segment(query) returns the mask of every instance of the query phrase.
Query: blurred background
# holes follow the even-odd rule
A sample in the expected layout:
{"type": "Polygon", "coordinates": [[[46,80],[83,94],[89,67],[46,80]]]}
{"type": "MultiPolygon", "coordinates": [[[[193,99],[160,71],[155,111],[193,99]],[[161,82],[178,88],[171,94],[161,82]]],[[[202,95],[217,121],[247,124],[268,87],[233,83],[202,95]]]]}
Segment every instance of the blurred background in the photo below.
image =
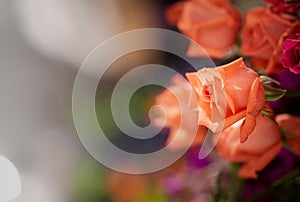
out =
{"type": "MultiPolygon", "coordinates": [[[[164,8],[174,2],[174,0],[52,0],[0,0],[0,90],[1,94],[0,105],[0,154],[8,158],[17,168],[20,173],[23,189],[21,195],[13,201],[20,202],[138,202],[168,201],[165,197],[166,190],[162,187],[161,178],[180,169],[180,161],[170,168],[154,174],[140,176],[126,175],[111,171],[93,159],[81,144],[73,123],[72,114],[72,91],[77,72],[87,55],[100,43],[119,33],[139,28],[154,27],[170,29],[164,20],[164,8]]],[[[154,63],[164,64],[176,68],[187,65],[177,60],[175,65],[171,55],[158,53],[151,51],[129,54],[126,59],[119,59],[100,81],[102,87],[97,94],[96,111],[106,115],[99,118],[103,128],[115,143],[126,149],[136,148],[140,152],[158,149],[163,146],[167,137],[167,130],[156,139],[144,145],[123,138],[113,122],[109,108],[109,100],[113,86],[123,74],[130,69],[143,64],[154,63]]],[[[145,115],[149,107],[153,102],[153,94],[163,91],[156,86],[151,89],[144,88],[135,94],[132,103],[131,115],[137,123],[142,125],[149,121],[145,115]]],[[[186,201],[177,196],[169,201],[186,201]]],[[[88,72],[86,78],[93,76],[93,72],[88,72]]],[[[188,181],[183,175],[183,181],[188,181]]]]}
{"type": "MultiPolygon", "coordinates": [[[[77,72],[86,56],[101,42],[121,32],[144,27],[165,27],[163,20],[163,6],[160,1],[120,0],[1,0],[0,5],[0,88],[1,95],[0,104],[1,111],[0,120],[0,154],[8,158],[17,168],[21,176],[23,190],[20,196],[13,201],[22,202],[44,202],[89,201],[147,201],[140,198],[144,197],[151,201],[160,201],[145,196],[151,192],[152,197],[160,197],[155,184],[148,177],[124,176],[106,169],[89,155],[80,142],[73,124],[71,102],[72,104],[72,89],[77,72]],[[139,193],[136,200],[131,196],[132,192],[139,193]],[[122,192],[124,186],[128,187],[127,191],[122,192]],[[128,188],[129,182],[133,186],[128,188]]],[[[108,86],[118,77],[118,67],[115,71],[109,72],[103,82],[108,86]]],[[[137,61],[144,57],[147,58],[154,54],[147,54],[143,56],[133,56],[120,66],[127,68],[131,67],[130,61],[137,61]]],[[[110,121],[106,121],[106,127],[110,128],[110,121]]],[[[105,99],[105,94],[99,101],[105,99]]],[[[100,105],[100,110],[106,107],[100,105]]]]}

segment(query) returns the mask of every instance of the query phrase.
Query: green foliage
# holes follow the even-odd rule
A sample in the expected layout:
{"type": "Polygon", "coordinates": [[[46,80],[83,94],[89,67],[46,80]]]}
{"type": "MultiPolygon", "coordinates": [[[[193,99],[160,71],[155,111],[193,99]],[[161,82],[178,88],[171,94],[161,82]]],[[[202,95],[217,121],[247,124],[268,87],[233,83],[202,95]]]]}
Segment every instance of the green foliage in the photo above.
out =
{"type": "Polygon", "coordinates": [[[94,161],[90,160],[92,161],[87,161],[77,166],[77,168],[73,174],[72,191],[71,189],[72,195],[72,202],[111,202],[108,197],[106,192],[105,177],[105,172],[104,168],[94,161]]]}
{"type": "Polygon", "coordinates": [[[267,101],[273,101],[277,100],[281,98],[286,94],[287,90],[271,86],[273,84],[280,86],[280,83],[277,81],[267,76],[263,75],[261,75],[260,78],[261,78],[264,85],[265,96],[267,101]]]}
{"type": "Polygon", "coordinates": [[[267,102],[268,101],[275,101],[281,98],[286,94],[287,90],[279,89],[280,88],[275,88],[267,86],[264,86],[265,94],[267,102]]]}
{"type": "Polygon", "coordinates": [[[151,187],[151,184],[146,195],[144,199],[143,198],[143,202],[166,202],[167,200],[165,194],[161,191],[163,190],[156,189],[158,188],[151,187]]]}
{"type": "Polygon", "coordinates": [[[243,180],[237,176],[238,170],[240,168],[240,164],[232,163],[229,169],[230,170],[225,170],[220,173],[217,179],[216,185],[217,185],[216,191],[213,194],[213,201],[216,202],[233,202],[238,201],[239,196],[242,190],[243,190],[244,180],[243,180]]]}
{"type": "Polygon", "coordinates": [[[285,175],[273,183],[271,185],[261,192],[255,195],[246,201],[247,202],[253,202],[257,201],[264,196],[269,193],[272,193],[272,196],[277,198],[275,199],[278,201],[289,201],[294,202],[299,201],[299,197],[300,179],[300,169],[296,169],[291,172],[285,175]]]}
{"type": "MultiPolygon", "coordinates": [[[[148,112],[150,107],[153,105],[155,95],[157,95],[164,90],[160,87],[155,85],[151,85],[140,88],[131,96],[129,106],[124,106],[125,108],[129,107],[129,111],[132,121],[136,124],[142,126],[147,125],[149,122],[148,112]]],[[[103,83],[101,89],[97,93],[95,105],[97,117],[102,130],[109,137],[113,138],[120,134],[121,132],[115,122],[112,113],[111,106],[111,102],[112,94],[114,86],[110,84],[103,83]]],[[[129,93],[124,87],[124,91],[118,93],[123,93],[124,97],[129,93]]]]}

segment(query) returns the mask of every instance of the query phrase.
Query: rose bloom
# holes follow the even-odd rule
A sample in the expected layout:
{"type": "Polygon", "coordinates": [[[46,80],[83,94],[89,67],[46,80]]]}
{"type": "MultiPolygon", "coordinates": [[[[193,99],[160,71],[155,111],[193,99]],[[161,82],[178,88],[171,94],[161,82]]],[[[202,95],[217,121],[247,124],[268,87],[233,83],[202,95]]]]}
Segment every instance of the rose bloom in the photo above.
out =
{"type": "Polygon", "coordinates": [[[281,114],[276,116],[276,120],[280,127],[282,127],[284,131],[288,132],[289,134],[288,133],[285,137],[290,148],[295,154],[300,155],[300,117],[298,116],[287,114],[281,114]]]}
{"type": "Polygon", "coordinates": [[[175,3],[167,8],[165,12],[165,18],[168,23],[173,26],[176,26],[178,22],[180,16],[182,12],[183,8],[186,3],[185,1],[179,1],[175,3]]]}
{"type": "Polygon", "coordinates": [[[286,39],[282,46],[282,50],[283,52],[281,57],[280,60],[284,68],[289,68],[292,73],[299,74],[300,72],[300,40],[298,35],[298,39],[286,39]]]}
{"type": "Polygon", "coordinates": [[[161,114],[155,117],[154,121],[155,125],[160,126],[167,126],[170,130],[169,136],[167,140],[167,144],[171,143],[174,140],[176,140],[172,149],[179,149],[187,146],[194,134],[197,133],[193,143],[193,145],[198,145],[202,143],[204,139],[207,129],[204,127],[198,127],[197,123],[198,121],[198,112],[190,108],[189,105],[191,102],[195,102],[192,95],[192,90],[185,79],[179,76],[175,76],[173,79],[173,84],[166,90],[155,98],[155,104],[161,106],[166,114],[165,115],[161,114]]]}
{"type": "Polygon", "coordinates": [[[273,13],[282,14],[290,14],[295,15],[297,12],[300,5],[300,3],[286,3],[290,1],[291,0],[263,0],[268,3],[268,7],[273,13]]]}
{"type": "Polygon", "coordinates": [[[193,73],[187,73],[186,75],[193,89],[193,91],[197,101],[195,105],[191,106],[199,111],[198,125],[203,125],[210,129],[212,132],[217,133],[227,128],[239,120],[245,117],[245,119],[241,127],[240,140],[242,142],[246,141],[247,137],[251,134],[256,124],[256,117],[261,111],[265,103],[264,87],[261,80],[256,72],[251,69],[246,67],[242,58],[240,58],[228,64],[214,68],[205,68],[193,73]]]}
{"type": "Polygon", "coordinates": [[[262,170],[265,166],[269,164],[274,157],[278,154],[282,146],[280,130],[273,120],[260,114],[257,117],[257,124],[255,128],[251,134],[246,142],[240,143],[239,139],[240,133],[240,129],[242,126],[242,120],[238,121],[233,125],[225,130],[217,141],[216,148],[220,155],[225,159],[229,161],[236,162],[242,162],[243,164],[238,172],[239,177],[244,178],[257,178],[256,172],[262,170]]]}
{"type": "MultiPolygon", "coordinates": [[[[179,2],[175,4],[167,10],[167,20],[172,24],[176,23],[179,30],[193,40],[208,53],[211,57],[220,58],[224,56],[232,47],[235,43],[240,25],[241,19],[239,12],[231,6],[229,0],[191,0],[183,2],[179,2]]],[[[188,56],[207,56],[202,52],[195,45],[191,45],[188,51],[188,56]]]]}
{"type": "Polygon", "coordinates": [[[292,22],[286,19],[279,15],[272,13],[267,9],[262,7],[258,7],[253,9],[247,13],[244,27],[243,27],[241,35],[242,41],[241,49],[242,53],[248,56],[251,56],[251,61],[253,66],[260,69],[265,69],[265,73],[269,74],[270,73],[278,72],[283,70],[282,66],[279,60],[281,53],[281,47],[283,43],[286,38],[294,35],[300,27],[300,23],[297,21],[292,22]]]}

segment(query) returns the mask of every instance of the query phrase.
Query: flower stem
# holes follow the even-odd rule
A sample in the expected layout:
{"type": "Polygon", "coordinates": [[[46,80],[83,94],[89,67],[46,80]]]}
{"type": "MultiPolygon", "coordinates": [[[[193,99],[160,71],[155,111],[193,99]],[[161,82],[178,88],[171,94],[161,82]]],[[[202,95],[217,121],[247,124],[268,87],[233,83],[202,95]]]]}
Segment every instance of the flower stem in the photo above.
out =
{"type": "Polygon", "coordinates": [[[300,169],[295,169],[295,170],[285,175],[276,181],[263,191],[255,195],[246,201],[247,202],[252,202],[256,201],[262,197],[266,194],[270,192],[281,185],[289,182],[295,180],[295,178],[300,176],[300,169]]]}
{"type": "Polygon", "coordinates": [[[300,97],[300,91],[295,91],[287,90],[285,94],[285,96],[290,97],[300,97]]]}

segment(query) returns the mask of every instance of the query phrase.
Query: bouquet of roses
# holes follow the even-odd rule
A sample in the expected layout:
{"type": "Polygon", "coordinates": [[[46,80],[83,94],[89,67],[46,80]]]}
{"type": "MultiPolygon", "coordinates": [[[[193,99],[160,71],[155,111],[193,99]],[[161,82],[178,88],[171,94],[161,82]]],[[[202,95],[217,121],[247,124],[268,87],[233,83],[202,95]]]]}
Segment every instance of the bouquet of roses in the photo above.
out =
{"type": "MultiPolygon", "coordinates": [[[[185,155],[181,168],[164,177],[164,187],[174,201],[191,201],[195,202],[206,201],[300,201],[300,114],[300,17],[298,12],[300,5],[300,1],[292,0],[265,0],[265,5],[255,7],[247,11],[243,17],[233,3],[228,0],[188,0],[177,2],[169,7],[166,11],[166,17],[168,22],[193,41],[186,52],[189,57],[204,57],[203,53],[194,45],[196,43],[205,50],[210,57],[223,62],[223,65],[213,68],[203,68],[196,72],[190,72],[185,74],[187,81],[178,76],[173,78],[173,84],[170,88],[174,94],[167,90],[157,96],[156,103],[163,106],[166,111],[166,117],[165,124],[170,130],[167,143],[173,141],[175,137],[179,136],[173,149],[179,149],[185,147],[186,139],[192,138],[193,128],[198,127],[192,146],[185,155]],[[183,106],[179,104],[178,99],[188,103],[183,106]]],[[[157,117],[155,122],[159,125],[164,117],[157,117]]]]}

